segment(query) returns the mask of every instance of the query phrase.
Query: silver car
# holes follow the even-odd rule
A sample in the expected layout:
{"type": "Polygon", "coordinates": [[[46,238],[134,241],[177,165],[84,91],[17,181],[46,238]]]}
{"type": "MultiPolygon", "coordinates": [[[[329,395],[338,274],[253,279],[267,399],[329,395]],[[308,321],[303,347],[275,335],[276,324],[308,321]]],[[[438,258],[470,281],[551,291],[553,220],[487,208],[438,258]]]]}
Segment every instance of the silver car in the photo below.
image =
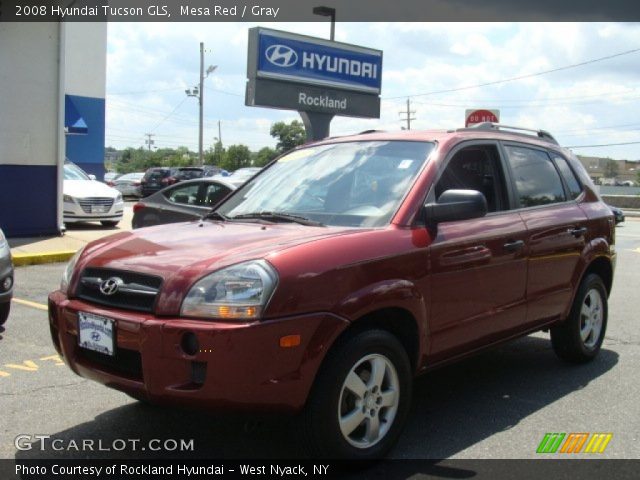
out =
{"type": "Polygon", "coordinates": [[[2,230],[0,228],[0,325],[4,324],[8,318],[13,290],[14,276],[13,267],[10,250],[7,242],[2,230]]]}
{"type": "Polygon", "coordinates": [[[142,197],[141,188],[141,181],[144,176],[144,172],[138,172],[134,173],[130,173],[122,175],[106,184],[120,191],[123,197],[142,197]]]}

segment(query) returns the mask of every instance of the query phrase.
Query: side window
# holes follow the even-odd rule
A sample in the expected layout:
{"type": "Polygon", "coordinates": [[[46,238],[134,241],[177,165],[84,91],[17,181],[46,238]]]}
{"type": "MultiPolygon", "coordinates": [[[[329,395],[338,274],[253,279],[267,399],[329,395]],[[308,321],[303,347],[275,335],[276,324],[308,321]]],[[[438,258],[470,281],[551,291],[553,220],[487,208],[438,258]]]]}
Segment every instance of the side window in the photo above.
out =
{"type": "Polygon", "coordinates": [[[164,193],[165,197],[170,201],[177,204],[193,205],[197,205],[197,196],[200,185],[199,183],[195,183],[184,186],[179,186],[164,193]]]}
{"type": "Polygon", "coordinates": [[[480,191],[486,198],[489,212],[493,212],[508,209],[508,203],[505,195],[506,191],[504,179],[497,149],[495,145],[478,145],[464,148],[456,153],[449,161],[435,187],[436,200],[445,191],[451,189],[467,189],[480,191]]]}
{"type": "Polygon", "coordinates": [[[505,146],[515,182],[518,199],[521,207],[529,207],[562,202],[566,200],[562,183],[559,174],[548,155],[542,151],[523,147],[505,146]]]}
{"type": "Polygon", "coordinates": [[[228,187],[215,183],[213,183],[205,186],[204,199],[203,205],[206,207],[212,207],[216,205],[229,191],[228,187]]]}
{"type": "Polygon", "coordinates": [[[552,153],[552,157],[554,161],[566,183],[568,187],[571,199],[576,199],[582,192],[582,188],[575,175],[568,163],[566,159],[556,154],[552,153]]]}

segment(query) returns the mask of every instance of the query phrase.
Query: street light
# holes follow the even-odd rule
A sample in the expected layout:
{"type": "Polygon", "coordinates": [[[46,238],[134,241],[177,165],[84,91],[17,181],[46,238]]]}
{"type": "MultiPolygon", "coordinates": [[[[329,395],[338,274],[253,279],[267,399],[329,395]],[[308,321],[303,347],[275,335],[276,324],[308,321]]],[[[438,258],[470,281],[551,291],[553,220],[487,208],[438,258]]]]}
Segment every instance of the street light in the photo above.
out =
{"type": "Polygon", "coordinates": [[[198,98],[199,104],[199,158],[198,165],[203,166],[203,105],[204,83],[204,79],[208,77],[213,72],[217,69],[217,65],[212,65],[208,67],[205,75],[204,66],[204,46],[203,42],[200,42],[200,81],[199,86],[195,86],[191,89],[184,90],[188,97],[189,96],[198,98]]]}
{"type": "Polygon", "coordinates": [[[331,18],[331,25],[330,40],[334,42],[335,32],[335,25],[336,9],[334,8],[323,6],[313,7],[313,14],[322,16],[326,16],[331,18]]]}

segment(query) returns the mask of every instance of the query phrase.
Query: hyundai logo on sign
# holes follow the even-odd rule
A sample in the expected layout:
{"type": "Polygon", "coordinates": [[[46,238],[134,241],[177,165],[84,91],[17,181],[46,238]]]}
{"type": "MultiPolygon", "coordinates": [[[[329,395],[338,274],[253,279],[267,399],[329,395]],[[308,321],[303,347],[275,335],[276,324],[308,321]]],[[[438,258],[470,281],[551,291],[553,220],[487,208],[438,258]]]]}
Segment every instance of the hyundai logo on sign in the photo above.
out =
{"type": "Polygon", "coordinates": [[[291,48],[287,46],[283,45],[272,45],[265,51],[265,55],[268,61],[277,66],[286,67],[290,67],[296,64],[298,60],[298,56],[296,52],[291,48]]]}
{"type": "Polygon", "coordinates": [[[308,84],[326,86],[377,94],[380,94],[382,71],[382,51],[279,31],[260,28],[255,28],[253,38],[257,45],[255,54],[249,58],[255,58],[257,65],[248,67],[258,77],[269,78],[308,84]]]}

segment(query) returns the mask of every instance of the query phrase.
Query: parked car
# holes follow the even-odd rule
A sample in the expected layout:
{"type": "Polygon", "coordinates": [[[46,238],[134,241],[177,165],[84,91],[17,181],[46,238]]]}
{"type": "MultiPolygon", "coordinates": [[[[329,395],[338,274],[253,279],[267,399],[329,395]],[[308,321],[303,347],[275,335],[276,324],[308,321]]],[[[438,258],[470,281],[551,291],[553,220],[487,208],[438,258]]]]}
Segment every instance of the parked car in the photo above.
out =
{"type": "Polygon", "coordinates": [[[625,220],[625,216],[623,210],[617,207],[616,207],[609,205],[608,206],[613,213],[614,214],[615,224],[617,225],[624,222],[625,220]]]}
{"type": "Polygon", "coordinates": [[[123,197],[142,197],[141,188],[141,181],[145,174],[141,172],[123,174],[111,182],[107,182],[108,185],[116,189],[121,193],[123,197]]]}
{"type": "Polygon", "coordinates": [[[14,276],[13,267],[10,249],[7,241],[1,228],[0,231],[0,325],[4,325],[7,320],[9,315],[14,282],[14,276]]]}
{"type": "Polygon", "coordinates": [[[559,146],[550,134],[481,123],[478,127],[447,131],[375,132],[320,141],[289,152],[233,192],[202,221],[147,228],[92,242],[67,265],[59,289],[49,295],[49,314],[53,343],[73,372],[149,402],[221,410],[226,408],[301,413],[299,433],[314,457],[371,459],[384,456],[398,439],[410,408],[414,376],[528,333],[549,329],[555,354],[569,362],[588,362],[598,355],[606,330],[615,259],[613,214],[598,195],[586,171],[570,151],[559,146]]]}
{"type": "Polygon", "coordinates": [[[162,224],[196,220],[204,216],[237,186],[231,182],[209,178],[190,180],[168,187],[147,197],[133,206],[134,215],[132,221],[132,228],[138,228],[162,224]]]}
{"type": "Polygon", "coordinates": [[[105,183],[110,184],[108,183],[116,179],[121,175],[115,172],[106,172],[104,175],[103,179],[105,183]]]}
{"type": "Polygon", "coordinates": [[[116,226],[122,218],[124,207],[122,194],[115,189],[95,180],[95,177],[88,175],[76,165],[67,161],[64,166],[63,197],[63,218],[65,224],[92,221],[99,221],[102,225],[110,227],[116,226]]]}
{"type": "Polygon", "coordinates": [[[205,176],[205,168],[201,167],[155,167],[147,170],[141,182],[141,193],[144,198],[170,185],[183,181],[198,178],[205,176]]]}

